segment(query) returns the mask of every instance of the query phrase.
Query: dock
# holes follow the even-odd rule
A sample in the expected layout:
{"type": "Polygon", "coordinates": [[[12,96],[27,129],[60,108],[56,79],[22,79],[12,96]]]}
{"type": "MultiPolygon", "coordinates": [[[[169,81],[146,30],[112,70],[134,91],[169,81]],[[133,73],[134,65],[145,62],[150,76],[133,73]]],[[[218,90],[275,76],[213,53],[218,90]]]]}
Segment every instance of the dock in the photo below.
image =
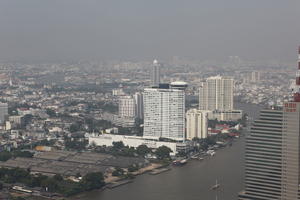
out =
{"type": "Polygon", "coordinates": [[[148,173],[151,175],[155,175],[168,171],[172,169],[170,168],[161,168],[159,169],[155,169],[148,173]]]}
{"type": "Polygon", "coordinates": [[[130,180],[126,179],[128,180],[123,180],[116,182],[111,183],[106,186],[107,188],[111,189],[127,184],[132,182],[134,181],[130,180]]]}

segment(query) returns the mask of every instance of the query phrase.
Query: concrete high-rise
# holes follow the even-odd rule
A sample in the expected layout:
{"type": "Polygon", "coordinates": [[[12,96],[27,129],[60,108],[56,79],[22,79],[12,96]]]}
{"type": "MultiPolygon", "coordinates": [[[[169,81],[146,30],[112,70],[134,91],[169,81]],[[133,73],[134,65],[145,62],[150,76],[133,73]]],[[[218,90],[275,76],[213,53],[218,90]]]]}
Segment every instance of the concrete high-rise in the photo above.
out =
{"type": "Polygon", "coordinates": [[[252,71],[251,74],[251,82],[255,83],[260,81],[260,72],[258,71],[252,71]]]}
{"type": "MultiPolygon", "coordinates": [[[[251,129],[251,134],[247,138],[246,142],[245,165],[245,190],[239,194],[239,200],[295,200],[300,199],[300,193],[299,189],[300,181],[300,73],[297,73],[296,82],[296,89],[294,95],[293,93],[294,99],[290,102],[285,103],[282,109],[263,110],[261,111],[259,119],[255,121],[251,129]]],[[[298,69],[300,72],[300,47],[299,50],[299,56],[298,69]]]]}
{"type": "Polygon", "coordinates": [[[160,82],[160,63],[156,60],[154,60],[153,63],[151,74],[151,86],[159,86],[160,82]]]}
{"type": "Polygon", "coordinates": [[[6,118],[8,115],[8,104],[6,103],[0,103],[0,123],[2,124],[4,123],[6,118]]]}
{"type": "Polygon", "coordinates": [[[207,137],[208,127],[208,112],[210,111],[203,111],[195,109],[191,109],[187,111],[186,116],[186,125],[187,139],[191,140],[196,137],[201,139],[207,137]]]}
{"type": "Polygon", "coordinates": [[[185,139],[185,91],[186,83],[180,82],[184,85],[181,87],[177,84],[173,84],[173,86],[176,85],[176,89],[171,87],[169,84],[162,84],[157,88],[148,88],[144,89],[144,132],[143,136],[146,138],[159,139],[160,137],[167,138],[180,141],[185,139]]]}
{"type": "Polygon", "coordinates": [[[137,93],[136,92],[134,96],[135,104],[135,114],[138,119],[143,119],[144,117],[144,111],[143,94],[138,92],[137,93]]]}
{"type": "Polygon", "coordinates": [[[233,110],[233,93],[234,81],[232,78],[219,76],[217,76],[213,77],[207,78],[205,82],[202,82],[199,91],[199,109],[201,110],[205,110],[216,111],[214,110],[222,111],[226,111],[233,110]]]}
{"type": "Polygon", "coordinates": [[[135,107],[136,107],[134,98],[131,96],[120,96],[119,100],[119,104],[118,109],[119,107],[119,117],[131,118],[135,118],[136,114],[135,111],[135,107]]]}
{"type": "Polygon", "coordinates": [[[276,199],[285,200],[294,200],[299,199],[299,177],[300,179],[299,163],[300,147],[299,142],[300,102],[290,102],[285,104],[283,109],[265,110],[261,111],[259,119],[256,120],[251,128],[251,134],[247,138],[246,142],[245,167],[245,191],[241,192],[239,196],[239,200],[272,200],[276,199]]]}

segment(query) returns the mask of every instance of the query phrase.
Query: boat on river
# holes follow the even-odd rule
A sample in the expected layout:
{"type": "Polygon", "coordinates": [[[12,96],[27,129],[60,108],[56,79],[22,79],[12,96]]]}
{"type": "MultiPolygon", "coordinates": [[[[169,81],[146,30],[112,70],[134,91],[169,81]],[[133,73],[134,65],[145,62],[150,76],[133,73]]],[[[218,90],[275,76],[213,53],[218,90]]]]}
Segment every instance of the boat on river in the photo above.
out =
{"type": "Polygon", "coordinates": [[[211,187],[211,190],[215,190],[219,188],[220,186],[220,185],[216,179],[216,184],[211,187]]]}
{"type": "Polygon", "coordinates": [[[172,165],[173,164],[175,166],[181,166],[186,164],[187,162],[187,160],[185,159],[181,159],[183,160],[177,160],[173,161],[172,165]]]}

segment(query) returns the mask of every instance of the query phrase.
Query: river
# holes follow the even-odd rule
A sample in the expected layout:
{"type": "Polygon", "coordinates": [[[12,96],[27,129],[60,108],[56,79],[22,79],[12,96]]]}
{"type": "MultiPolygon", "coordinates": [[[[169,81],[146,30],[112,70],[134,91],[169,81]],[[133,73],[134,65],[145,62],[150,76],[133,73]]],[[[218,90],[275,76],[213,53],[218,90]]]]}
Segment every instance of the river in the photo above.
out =
{"type": "MultiPolygon", "coordinates": [[[[235,142],[232,147],[227,147],[217,151],[216,156],[207,159],[203,161],[191,161],[186,165],[182,167],[173,167],[172,170],[158,175],[149,175],[147,174],[136,177],[133,183],[128,184],[111,190],[107,189],[103,191],[94,191],[81,194],[73,199],[88,200],[164,200],[236,200],[238,192],[243,189],[244,149],[245,139],[243,137],[235,142]],[[217,190],[211,190],[210,187],[216,183],[216,178],[220,184],[220,188],[217,190]]],[[[244,110],[252,119],[257,117],[261,107],[249,104],[236,103],[236,108],[244,110]]]]}

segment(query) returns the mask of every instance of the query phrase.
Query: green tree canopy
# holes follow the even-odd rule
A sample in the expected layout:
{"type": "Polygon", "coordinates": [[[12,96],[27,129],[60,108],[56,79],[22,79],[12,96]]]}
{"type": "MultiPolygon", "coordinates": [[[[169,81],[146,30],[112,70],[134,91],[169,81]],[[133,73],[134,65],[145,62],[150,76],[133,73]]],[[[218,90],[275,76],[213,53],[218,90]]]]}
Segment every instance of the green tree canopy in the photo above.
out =
{"type": "Polygon", "coordinates": [[[94,173],[89,173],[85,175],[82,179],[80,183],[85,190],[99,189],[105,185],[104,180],[103,174],[100,172],[92,172],[94,173]]]}
{"type": "Polygon", "coordinates": [[[152,151],[151,150],[150,148],[149,148],[145,145],[139,145],[136,149],[137,154],[143,156],[144,156],[152,151]]]}
{"type": "Polygon", "coordinates": [[[159,160],[160,159],[170,158],[170,154],[172,151],[169,147],[163,146],[160,147],[156,149],[158,150],[155,151],[155,154],[159,160]]]}
{"type": "Polygon", "coordinates": [[[121,141],[119,142],[113,142],[113,148],[119,150],[125,147],[123,142],[121,141]]]}
{"type": "Polygon", "coordinates": [[[122,168],[118,167],[116,167],[116,168],[112,173],[113,176],[120,176],[124,175],[124,170],[122,168]]]}
{"type": "Polygon", "coordinates": [[[56,116],[56,112],[54,110],[47,108],[46,110],[46,114],[47,114],[51,117],[55,117],[56,116]]]}

